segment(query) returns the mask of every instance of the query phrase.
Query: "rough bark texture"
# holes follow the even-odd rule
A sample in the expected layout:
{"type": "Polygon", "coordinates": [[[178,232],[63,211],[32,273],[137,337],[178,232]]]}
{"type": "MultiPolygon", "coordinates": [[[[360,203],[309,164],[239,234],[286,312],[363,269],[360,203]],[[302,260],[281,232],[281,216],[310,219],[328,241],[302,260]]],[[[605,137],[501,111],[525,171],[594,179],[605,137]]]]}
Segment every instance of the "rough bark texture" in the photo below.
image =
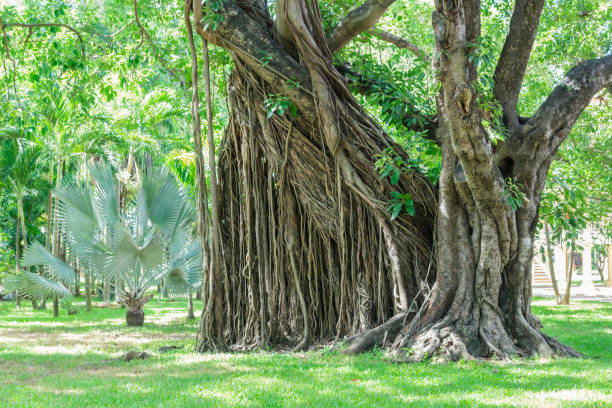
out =
{"type": "Polygon", "coordinates": [[[143,308],[146,303],[152,299],[151,295],[140,298],[131,298],[128,293],[123,298],[123,302],[126,306],[126,322],[128,326],[143,326],[144,322],[144,313],[143,308]]]}
{"type": "MultiPolygon", "coordinates": [[[[540,199],[550,164],[558,147],[594,94],[612,81],[612,67],[610,56],[586,62],[571,70],[535,115],[520,125],[516,112],[516,100],[537,26],[532,27],[540,12],[515,11],[504,50],[517,47],[516,26],[527,25],[527,29],[521,29],[520,38],[528,49],[519,51],[516,71],[507,76],[508,62],[502,51],[497,73],[506,82],[497,89],[496,96],[505,107],[504,113],[509,133],[504,142],[494,146],[482,125],[473,83],[476,79],[476,69],[469,61],[469,43],[476,42],[479,32],[479,2],[467,1],[436,1],[433,19],[437,47],[441,52],[438,62],[442,87],[439,99],[440,140],[443,152],[443,166],[440,184],[438,219],[438,274],[431,298],[419,312],[419,317],[406,327],[396,341],[396,349],[401,350],[407,347],[413,351],[408,360],[419,360],[431,355],[450,360],[477,357],[505,358],[515,355],[562,355],[579,356],[576,352],[539,331],[541,324],[531,312],[531,260],[540,199]],[[508,204],[505,182],[509,178],[519,186],[523,195],[521,208],[513,208],[508,204]]],[[[517,8],[525,7],[525,2],[517,1],[517,8]]],[[[528,1],[530,7],[542,7],[528,1]]]]}

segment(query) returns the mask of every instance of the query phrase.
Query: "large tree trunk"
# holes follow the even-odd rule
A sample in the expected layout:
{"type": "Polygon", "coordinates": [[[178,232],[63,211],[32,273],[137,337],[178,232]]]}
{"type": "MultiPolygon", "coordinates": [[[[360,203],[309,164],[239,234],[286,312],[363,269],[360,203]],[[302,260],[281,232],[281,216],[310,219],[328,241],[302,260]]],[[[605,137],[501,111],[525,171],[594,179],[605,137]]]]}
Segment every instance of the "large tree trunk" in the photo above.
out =
{"type": "MultiPolygon", "coordinates": [[[[248,18],[243,10],[227,5],[231,8],[226,19],[227,24],[247,24],[251,36],[261,36],[264,45],[271,48],[270,55],[283,59],[267,65],[232,50],[235,67],[229,80],[230,120],[219,156],[219,190],[223,264],[217,284],[223,290],[212,300],[222,305],[224,314],[204,313],[202,319],[218,320],[206,324],[213,329],[206,336],[223,339],[226,346],[249,348],[271,344],[291,344],[302,349],[312,342],[344,337],[378,325],[397,313],[416,309],[426,296],[428,283],[434,276],[431,258],[435,193],[431,183],[416,171],[402,175],[397,187],[381,179],[374,167],[374,158],[390,148],[406,158],[401,149],[363,111],[352,97],[343,79],[334,68],[322,32],[308,33],[310,45],[319,48],[317,56],[310,54],[305,47],[298,52],[308,66],[301,65],[273,39],[272,32],[248,18]],[[411,194],[417,212],[413,217],[404,214],[392,222],[387,211],[389,192],[397,190],[411,194]],[[288,93],[298,110],[295,117],[289,112],[267,118],[266,99],[288,93]],[[293,90],[287,83],[288,76],[272,70],[279,63],[300,85],[293,90]],[[327,92],[326,105],[322,105],[320,96],[327,92]],[[323,63],[321,72],[313,67],[323,63]],[[334,120],[338,129],[329,127],[334,120]],[[329,111],[330,100],[335,106],[329,111]]],[[[212,343],[201,331],[198,343],[203,345],[212,343]]],[[[298,37],[287,39],[293,45],[302,39],[298,37]]],[[[216,32],[222,36],[225,31],[220,26],[216,32]]],[[[251,38],[231,39],[247,41],[251,38]]]]}
{"type": "Polygon", "coordinates": [[[436,44],[440,52],[437,61],[442,88],[438,99],[439,139],[442,145],[443,163],[440,186],[437,232],[438,274],[431,298],[419,312],[419,316],[398,336],[395,345],[398,350],[413,349],[409,359],[417,360],[436,355],[443,359],[455,360],[460,358],[526,356],[535,354],[579,356],[577,352],[540,332],[541,324],[531,312],[531,265],[540,199],[550,164],[560,144],[569,133],[576,119],[595,93],[612,80],[611,57],[586,62],[572,69],[532,118],[519,118],[516,114],[516,104],[543,2],[518,0],[511,22],[509,33],[497,67],[494,93],[503,108],[506,139],[495,146],[482,124],[481,113],[474,85],[478,75],[471,57],[471,44],[477,43],[480,30],[479,3],[475,1],[451,2],[436,0],[433,19],[436,44]]]}

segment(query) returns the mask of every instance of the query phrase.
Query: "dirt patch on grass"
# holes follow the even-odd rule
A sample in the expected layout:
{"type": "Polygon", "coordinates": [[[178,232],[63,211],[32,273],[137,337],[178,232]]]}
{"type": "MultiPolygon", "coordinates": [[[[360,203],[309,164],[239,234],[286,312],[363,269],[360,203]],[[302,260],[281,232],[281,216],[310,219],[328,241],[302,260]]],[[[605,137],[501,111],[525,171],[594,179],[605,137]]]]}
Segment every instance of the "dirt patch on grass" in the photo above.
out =
{"type": "Polygon", "coordinates": [[[12,328],[0,328],[0,344],[8,345],[39,354],[51,354],[58,353],[79,354],[95,350],[101,350],[113,352],[128,348],[145,347],[153,343],[165,342],[170,343],[181,343],[192,340],[195,334],[178,333],[174,334],[142,331],[130,330],[93,330],[81,332],[65,332],[60,330],[46,331],[40,331],[12,328]]]}

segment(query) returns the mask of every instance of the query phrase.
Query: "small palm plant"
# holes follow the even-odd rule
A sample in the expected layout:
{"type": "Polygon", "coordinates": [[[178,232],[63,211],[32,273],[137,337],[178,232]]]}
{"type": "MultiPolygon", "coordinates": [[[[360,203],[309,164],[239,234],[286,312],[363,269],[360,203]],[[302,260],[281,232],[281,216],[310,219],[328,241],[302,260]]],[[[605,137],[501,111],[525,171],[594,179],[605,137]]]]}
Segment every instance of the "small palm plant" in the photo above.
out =
{"type": "Polygon", "coordinates": [[[64,299],[69,303],[72,298],[72,295],[68,287],[74,284],[75,278],[75,274],[72,268],[61,260],[49,252],[46,247],[37,242],[34,242],[26,248],[21,261],[21,266],[25,267],[40,266],[39,273],[27,271],[21,271],[17,274],[7,276],[4,281],[4,293],[19,291],[21,296],[30,299],[64,299]]]}
{"type": "MultiPolygon", "coordinates": [[[[201,244],[192,237],[191,229],[195,219],[195,211],[183,189],[179,188],[172,174],[165,167],[148,167],[141,170],[136,194],[126,204],[123,209],[120,208],[116,178],[111,166],[106,163],[98,163],[89,170],[95,181],[93,189],[74,182],[66,182],[54,192],[60,201],[58,219],[69,256],[77,258],[80,264],[102,278],[125,283],[125,288],[116,288],[121,303],[127,307],[126,321],[129,326],[141,326],[144,322],[143,306],[153,297],[145,292],[162,281],[171,296],[188,295],[200,286],[202,269],[201,244]]],[[[39,250],[48,252],[44,261],[41,257],[39,265],[49,265],[48,259],[58,260],[40,245],[39,250]]]]}

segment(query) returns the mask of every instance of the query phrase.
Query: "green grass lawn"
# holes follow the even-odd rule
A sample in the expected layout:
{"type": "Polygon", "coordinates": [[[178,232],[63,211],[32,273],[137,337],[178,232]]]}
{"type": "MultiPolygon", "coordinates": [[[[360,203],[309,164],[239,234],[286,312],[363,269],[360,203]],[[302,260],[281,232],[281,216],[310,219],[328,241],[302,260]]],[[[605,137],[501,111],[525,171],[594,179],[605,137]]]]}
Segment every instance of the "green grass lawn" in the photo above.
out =
{"type": "Polygon", "coordinates": [[[441,365],[427,363],[397,364],[389,362],[382,353],[370,353],[355,357],[324,351],[294,354],[259,352],[244,354],[197,354],[192,351],[197,322],[186,320],[186,302],[150,302],[145,309],[145,327],[127,328],[124,322],[124,310],[96,308],[88,314],[80,304],[78,315],[52,318],[51,311],[33,311],[29,305],[16,310],[14,303],[0,303],[0,407],[248,407],[509,407],[517,406],[550,407],[612,407],[612,303],[585,302],[567,307],[550,306],[548,301],[538,300],[533,308],[545,325],[545,331],[585,354],[585,359],[517,360],[509,363],[493,362],[463,362],[441,365]],[[122,362],[115,359],[129,349],[148,350],[156,354],[151,359],[122,362]],[[184,345],[185,349],[159,355],[156,351],[159,345],[184,345]]]}

